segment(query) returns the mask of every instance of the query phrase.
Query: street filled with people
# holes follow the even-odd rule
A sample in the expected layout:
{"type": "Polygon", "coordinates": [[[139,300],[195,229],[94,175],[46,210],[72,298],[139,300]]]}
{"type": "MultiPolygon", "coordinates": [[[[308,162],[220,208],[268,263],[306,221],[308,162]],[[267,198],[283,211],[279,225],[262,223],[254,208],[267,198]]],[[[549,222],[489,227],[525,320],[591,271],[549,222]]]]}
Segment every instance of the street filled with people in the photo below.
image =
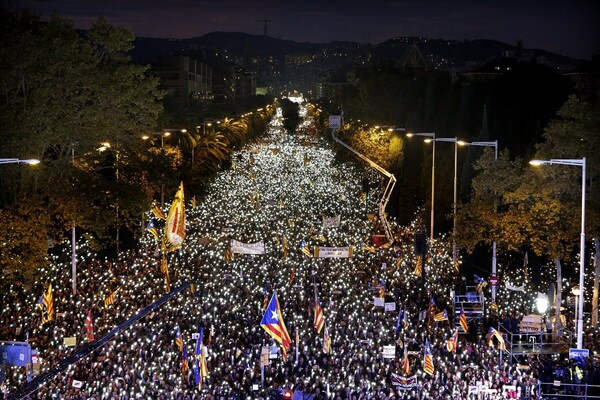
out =
{"type": "MultiPolygon", "coordinates": [[[[295,135],[285,133],[278,114],[263,137],[236,152],[230,168],[220,173],[202,196],[181,196],[185,207],[185,239],[180,247],[165,253],[161,245],[168,205],[145,215],[155,231],[149,230],[134,249],[120,253],[118,259],[101,258],[81,242],[77,251],[77,295],[72,294],[70,248],[52,256],[51,265],[40,269],[36,283],[26,289],[15,286],[0,295],[0,340],[29,342],[39,355],[36,363],[27,367],[6,366],[5,396],[94,342],[180,285],[190,283],[188,287],[60,373],[26,397],[33,399],[238,399],[278,398],[287,390],[294,399],[540,399],[538,381],[600,384],[600,372],[593,357],[577,368],[562,356],[532,354],[515,360],[503,348],[497,333],[508,315],[525,311],[512,304],[487,308],[480,321],[468,321],[466,332],[456,321],[453,292],[471,279],[452,258],[451,243],[446,236],[428,241],[426,257],[415,254],[415,237],[420,225],[401,226],[389,215],[393,244],[386,235],[378,211],[386,178],[365,165],[341,160],[335,153],[345,151],[315,132],[310,115],[302,114],[303,121],[295,135]]],[[[593,354],[595,336],[586,336],[586,346],[593,354]]],[[[575,386],[565,392],[577,399],[580,388],[575,386]]],[[[489,298],[489,287],[481,287],[482,295],[489,298]]]]}

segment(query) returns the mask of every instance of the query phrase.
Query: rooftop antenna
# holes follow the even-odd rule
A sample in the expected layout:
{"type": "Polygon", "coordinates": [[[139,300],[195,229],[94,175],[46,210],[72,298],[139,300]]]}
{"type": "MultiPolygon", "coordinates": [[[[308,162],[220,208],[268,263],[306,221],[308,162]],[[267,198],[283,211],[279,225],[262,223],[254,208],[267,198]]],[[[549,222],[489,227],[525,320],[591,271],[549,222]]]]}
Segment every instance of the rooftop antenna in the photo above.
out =
{"type": "Polygon", "coordinates": [[[266,19],[262,20],[257,20],[257,22],[263,22],[264,24],[263,28],[263,32],[264,36],[267,36],[268,29],[268,25],[271,21],[271,19],[264,18],[266,19]]]}

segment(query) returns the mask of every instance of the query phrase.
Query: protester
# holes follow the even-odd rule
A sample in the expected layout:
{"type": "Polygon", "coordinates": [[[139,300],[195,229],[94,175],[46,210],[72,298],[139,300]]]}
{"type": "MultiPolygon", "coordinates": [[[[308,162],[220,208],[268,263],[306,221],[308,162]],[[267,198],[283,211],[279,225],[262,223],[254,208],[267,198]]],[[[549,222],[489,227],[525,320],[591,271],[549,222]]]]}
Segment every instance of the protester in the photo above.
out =
{"type": "MultiPolygon", "coordinates": [[[[499,328],[500,314],[508,316],[501,323],[510,331],[516,329],[507,309],[488,314],[480,331],[474,323],[472,337],[460,333],[455,353],[447,350],[447,342],[457,328],[450,289],[458,286],[466,294],[466,279],[456,270],[446,240],[432,240],[422,266],[425,271],[426,285],[415,271],[419,262],[413,250],[413,227],[404,227],[390,221],[395,244],[373,249],[370,236],[385,232],[377,216],[380,191],[361,192],[364,171],[356,165],[337,161],[331,145],[314,135],[295,138],[282,131],[280,119],[273,120],[266,137],[235,154],[233,167],[217,176],[195,209],[187,202],[187,236],[182,248],[166,254],[171,289],[191,280],[194,284],[50,381],[28,398],[35,399],[240,399],[267,398],[274,388],[293,391],[293,399],[475,399],[474,390],[488,390],[487,399],[536,398],[536,379],[559,379],[558,363],[532,358],[529,369],[523,370],[495,346],[489,346],[488,327],[499,328]],[[284,362],[281,348],[261,326],[266,304],[275,291],[291,342],[284,362]],[[202,329],[209,374],[198,385],[194,375],[196,341],[192,336],[202,329]],[[248,244],[263,241],[265,254],[226,254],[230,238],[248,244]],[[353,249],[351,258],[313,258],[315,246],[353,249]],[[261,372],[260,359],[264,346],[277,348],[277,356],[261,372]],[[320,332],[314,327],[315,289],[322,307],[324,326],[320,332]],[[175,341],[179,329],[189,368],[183,372],[182,353],[175,341]],[[430,347],[433,372],[425,373],[426,342],[430,347]],[[382,298],[385,304],[395,304],[393,312],[374,305],[374,298],[382,298]],[[340,216],[339,226],[324,227],[323,219],[340,216]],[[383,346],[394,346],[394,358],[383,358],[383,346]],[[324,353],[325,331],[331,339],[331,353],[324,353]],[[433,316],[446,310],[449,320],[436,321],[433,316]],[[392,381],[413,378],[401,389],[392,381]],[[299,249],[300,243],[307,245],[308,253],[299,249]]],[[[85,319],[91,314],[94,341],[167,293],[159,243],[149,233],[134,250],[121,254],[118,261],[99,260],[92,252],[80,251],[76,297],[71,292],[68,252],[55,258],[49,268],[42,268],[31,292],[18,288],[2,294],[0,321],[3,339],[29,341],[42,358],[40,373],[48,370],[89,343],[90,329],[85,319]],[[52,283],[54,318],[42,324],[38,299],[52,283]],[[75,337],[75,347],[65,346],[65,338],[75,337]]],[[[27,383],[26,371],[22,368],[8,367],[8,392],[27,383]]],[[[598,382],[599,369],[591,360],[580,381],[598,382]]],[[[306,116],[303,127],[311,127],[312,121],[306,116]]]]}

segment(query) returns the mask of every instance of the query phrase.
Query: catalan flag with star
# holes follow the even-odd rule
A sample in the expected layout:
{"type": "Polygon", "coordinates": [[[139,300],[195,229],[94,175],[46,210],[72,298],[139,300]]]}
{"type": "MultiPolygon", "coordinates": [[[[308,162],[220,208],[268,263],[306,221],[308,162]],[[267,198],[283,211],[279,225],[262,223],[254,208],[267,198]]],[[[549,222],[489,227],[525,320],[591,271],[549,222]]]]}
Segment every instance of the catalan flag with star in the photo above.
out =
{"type": "Polygon", "coordinates": [[[474,275],[474,280],[476,285],[476,289],[478,293],[481,293],[487,284],[487,282],[482,278],[477,275],[474,275]]]}
{"type": "Polygon", "coordinates": [[[299,249],[306,255],[309,257],[313,257],[312,256],[310,249],[309,250],[307,243],[306,244],[305,240],[302,240],[299,245],[299,249]]]}
{"type": "Polygon", "coordinates": [[[316,288],[314,288],[314,315],[313,324],[318,333],[320,333],[322,329],[325,322],[324,318],[323,309],[320,302],[317,292],[316,288]]]}
{"type": "Polygon", "coordinates": [[[423,366],[424,370],[428,375],[433,376],[435,370],[433,362],[433,358],[430,347],[428,339],[426,339],[425,347],[424,352],[424,362],[423,366]]]}
{"type": "Polygon", "coordinates": [[[176,328],[175,343],[177,347],[180,352],[183,350],[183,341],[179,326],[178,328],[177,326],[176,328]]]}
{"type": "Polygon", "coordinates": [[[160,242],[160,239],[158,231],[153,220],[150,220],[147,225],[146,230],[150,233],[156,238],[157,242],[160,242]]]}
{"type": "Polygon", "coordinates": [[[502,334],[492,327],[490,327],[487,337],[489,342],[489,346],[493,346],[492,338],[493,340],[494,336],[498,341],[498,349],[502,351],[506,350],[506,346],[505,341],[502,334]]]}
{"type": "Polygon", "coordinates": [[[456,352],[458,341],[458,328],[456,328],[454,332],[447,341],[446,343],[446,347],[449,352],[456,352]]]}
{"type": "Polygon", "coordinates": [[[444,310],[435,314],[434,315],[434,321],[439,322],[448,321],[448,314],[446,310],[444,310]]]}
{"type": "Polygon", "coordinates": [[[283,361],[287,360],[287,353],[291,345],[291,340],[289,333],[285,324],[277,296],[277,292],[275,291],[266,309],[263,317],[261,321],[261,327],[274,339],[281,345],[283,357],[283,361]]]}

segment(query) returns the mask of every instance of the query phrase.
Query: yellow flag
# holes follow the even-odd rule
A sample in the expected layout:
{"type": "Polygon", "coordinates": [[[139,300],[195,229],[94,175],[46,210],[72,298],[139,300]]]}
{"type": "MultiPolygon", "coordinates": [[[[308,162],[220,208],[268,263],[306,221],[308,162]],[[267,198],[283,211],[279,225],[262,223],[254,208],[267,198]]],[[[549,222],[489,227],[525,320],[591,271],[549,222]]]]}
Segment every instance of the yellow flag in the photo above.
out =
{"type": "Polygon", "coordinates": [[[171,205],[166,221],[165,230],[165,234],[163,237],[163,251],[169,252],[180,248],[186,236],[185,225],[185,208],[183,183],[181,182],[180,186],[171,205]]]}

